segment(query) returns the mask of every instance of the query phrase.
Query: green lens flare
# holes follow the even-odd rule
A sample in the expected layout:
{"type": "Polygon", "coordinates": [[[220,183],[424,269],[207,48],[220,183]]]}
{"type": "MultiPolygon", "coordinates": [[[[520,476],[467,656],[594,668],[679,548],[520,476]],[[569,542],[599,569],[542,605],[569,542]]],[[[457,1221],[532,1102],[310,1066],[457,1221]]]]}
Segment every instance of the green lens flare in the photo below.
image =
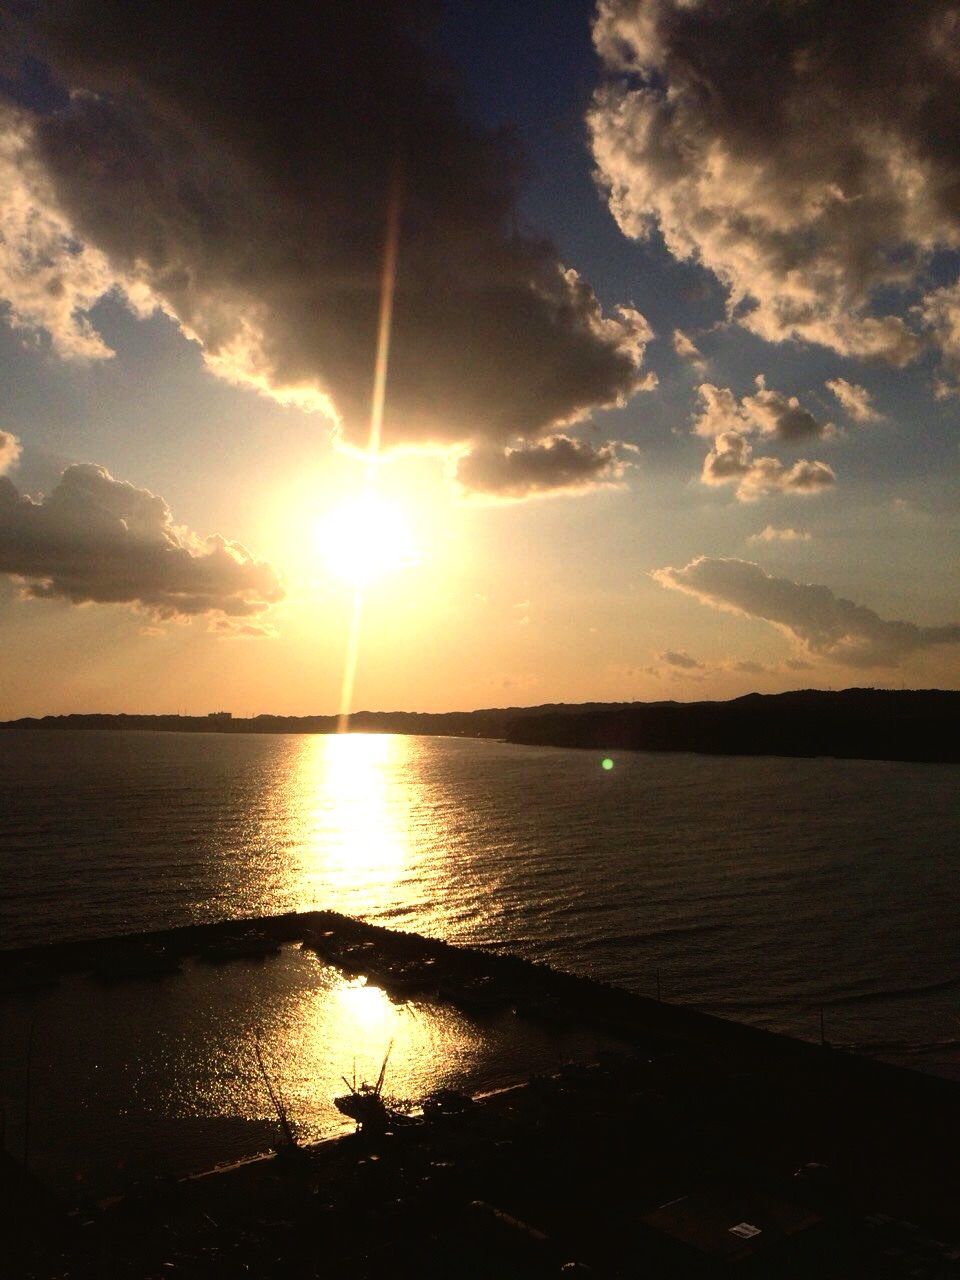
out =
{"type": "Polygon", "coordinates": [[[613,769],[614,765],[613,759],[607,757],[602,760],[602,768],[608,771],[613,769]]]}

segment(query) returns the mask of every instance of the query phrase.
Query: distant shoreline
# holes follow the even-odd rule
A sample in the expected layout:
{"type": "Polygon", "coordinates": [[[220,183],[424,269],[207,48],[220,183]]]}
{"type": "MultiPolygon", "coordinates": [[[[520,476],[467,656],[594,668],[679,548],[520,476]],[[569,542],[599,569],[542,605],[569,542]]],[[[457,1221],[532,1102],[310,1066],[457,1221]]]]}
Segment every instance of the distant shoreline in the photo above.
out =
{"type": "MultiPolygon", "coordinates": [[[[853,688],[841,691],[808,690],[768,695],[752,694],[724,702],[694,702],[551,704],[439,713],[358,711],[349,718],[352,731],[497,739],[520,745],[575,747],[603,751],[693,752],[698,754],[868,759],[931,763],[960,763],[960,692],[937,690],[881,690],[853,688]]],[[[148,730],[162,732],[211,732],[225,734],[335,733],[339,725],[337,716],[280,716],[234,717],[225,712],[202,716],[115,714],[71,714],[0,722],[0,732],[44,730],[148,730]]]]}

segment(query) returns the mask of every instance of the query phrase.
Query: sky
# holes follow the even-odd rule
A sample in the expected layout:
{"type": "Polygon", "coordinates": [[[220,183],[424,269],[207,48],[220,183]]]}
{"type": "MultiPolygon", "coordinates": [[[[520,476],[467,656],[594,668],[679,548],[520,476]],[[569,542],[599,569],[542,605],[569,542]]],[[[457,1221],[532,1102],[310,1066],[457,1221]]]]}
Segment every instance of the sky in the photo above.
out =
{"type": "Polygon", "coordinates": [[[7,1],[0,9],[0,453],[0,718],[85,711],[317,714],[337,711],[354,654],[353,708],[435,710],[554,702],[723,698],[802,687],[957,687],[960,682],[960,3],[805,0],[451,0],[440,2],[124,5],[121,0],[7,1]]]}

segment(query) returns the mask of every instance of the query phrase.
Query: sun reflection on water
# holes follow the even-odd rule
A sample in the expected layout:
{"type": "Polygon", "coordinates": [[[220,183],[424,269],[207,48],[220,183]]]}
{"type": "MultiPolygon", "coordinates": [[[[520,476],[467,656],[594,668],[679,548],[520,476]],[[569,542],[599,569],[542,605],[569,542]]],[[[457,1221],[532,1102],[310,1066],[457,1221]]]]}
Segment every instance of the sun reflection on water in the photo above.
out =
{"type": "Polygon", "coordinates": [[[334,1108],[333,1097],[346,1091],[342,1079],[375,1082],[388,1049],[390,1053],[384,1093],[390,1097],[414,1101],[439,1084],[454,1083],[467,1076],[486,1051],[483,1030],[450,1008],[422,1003],[394,1003],[382,989],[361,979],[347,979],[305,952],[287,951],[278,966],[286,971],[287,991],[251,1025],[221,1039],[214,1053],[224,1061],[193,1095],[200,1112],[231,1113],[272,1123],[273,1113],[252,1049],[256,1036],[272,1083],[284,1099],[291,1121],[301,1137],[307,1140],[354,1127],[334,1108]]]}
{"type": "Polygon", "coordinates": [[[414,874],[416,855],[412,831],[420,786],[409,739],[393,735],[352,733],[304,738],[292,780],[294,838],[299,856],[289,862],[290,896],[300,910],[325,906],[358,915],[385,910],[399,914],[416,904],[419,894],[414,874]]]}

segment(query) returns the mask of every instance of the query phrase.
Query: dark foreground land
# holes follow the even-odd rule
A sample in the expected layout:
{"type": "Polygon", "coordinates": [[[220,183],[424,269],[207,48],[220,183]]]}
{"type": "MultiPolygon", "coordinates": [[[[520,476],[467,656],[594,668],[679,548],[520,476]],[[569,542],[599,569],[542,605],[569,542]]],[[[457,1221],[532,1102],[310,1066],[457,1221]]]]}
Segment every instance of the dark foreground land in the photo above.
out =
{"type": "Polygon", "coordinates": [[[69,968],[111,971],[116,980],[144,981],[189,954],[225,963],[299,941],[340,967],[372,977],[429,969],[444,998],[482,1015],[495,1002],[510,1002],[520,1016],[592,1026],[631,1047],[594,1064],[572,1064],[553,1075],[430,1118],[400,1117],[364,1133],[201,1176],[142,1185],[110,1204],[71,1206],[50,1195],[6,1157],[0,1188],[5,1211],[2,1274],[29,1277],[489,1277],[587,1275],[614,1277],[722,1276],[854,1278],[960,1276],[960,1088],[951,1083],[691,1012],[519,960],[388,931],[330,913],[305,913],[0,954],[0,983],[8,990],[52,981],[69,968]]]}
{"type": "MultiPolygon", "coordinates": [[[[589,748],[600,750],[677,751],[732,755],[816,756],[928,762],[960,762],[960,737],[955,730],[960,714],[960,691],[850,689],[841,691],[806,690],[772,695],[752,694],[725,702],[677,702],[553,705],[442,713],[358,711],[350,718],[351,731],[494,738],[520,744],[589,748]]],[[[278,716],[234,717],[221,713],[207,716],[89,715],[48,716],[0,723],[0,731],[83,729],[237,733],[336,733],[339,720],[334,716],[278,716]]]]}

